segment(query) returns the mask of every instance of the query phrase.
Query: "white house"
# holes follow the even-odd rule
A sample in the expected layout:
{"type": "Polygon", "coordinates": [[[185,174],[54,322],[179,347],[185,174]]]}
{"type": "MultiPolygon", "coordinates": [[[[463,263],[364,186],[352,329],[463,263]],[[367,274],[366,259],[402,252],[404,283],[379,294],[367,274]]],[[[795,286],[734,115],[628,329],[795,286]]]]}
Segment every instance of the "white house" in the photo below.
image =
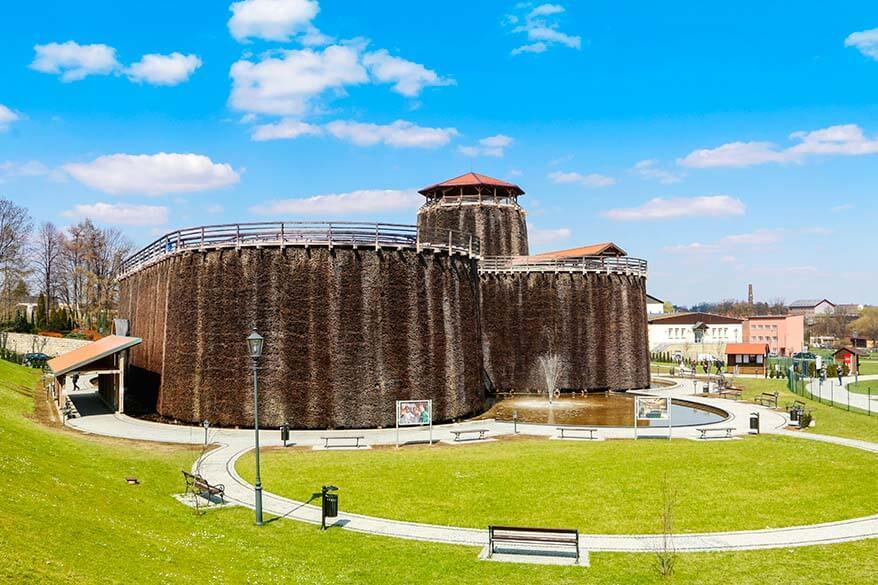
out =
{"type": "Polygon", "coordinates": [[[724,355],[725,344],[742,342],[744,320],[707,313],[695,312],[693,313],[679,313],[662,316],[654,316],[649,319],[648,330],[650,351],[677,353],[693,359],[700,359],[705,356],[713,356],[717,358],[724,355]]]}
{"type": "Polygon", "coordinates": [[[664,301],[661,300],[651,295],[647,294],[646,296],[647,306],[647,314],[648,316],[664,314],[664,301]]]}

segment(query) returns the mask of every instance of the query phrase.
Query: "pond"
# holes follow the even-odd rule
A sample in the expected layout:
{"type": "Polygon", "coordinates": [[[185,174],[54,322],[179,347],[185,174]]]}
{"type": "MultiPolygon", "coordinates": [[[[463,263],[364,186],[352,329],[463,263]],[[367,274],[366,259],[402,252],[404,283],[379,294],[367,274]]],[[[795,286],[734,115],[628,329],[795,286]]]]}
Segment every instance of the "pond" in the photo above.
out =
{"type": "MultiPolygon", "coordinates": [[[[585,396],[564,396],[556,398],[550,405],[545,395],[524,395],[507,398],[497,401],[487,412],[476,418],[481,419],[493,418],[499,421],[511,422],[516,411],[520,423],[568,425],[634,427],[634,407],[635,395],[626,393],[592,393],[585,396]]],[[[724,420],[728,415],[724,411],[681,399],[673,399],[671,410],[671,421],[674,427],[711,424],[724,420]]],[[[637,422],[637,427],[668,427],[668,420],[641,420],[637,422]]]]}

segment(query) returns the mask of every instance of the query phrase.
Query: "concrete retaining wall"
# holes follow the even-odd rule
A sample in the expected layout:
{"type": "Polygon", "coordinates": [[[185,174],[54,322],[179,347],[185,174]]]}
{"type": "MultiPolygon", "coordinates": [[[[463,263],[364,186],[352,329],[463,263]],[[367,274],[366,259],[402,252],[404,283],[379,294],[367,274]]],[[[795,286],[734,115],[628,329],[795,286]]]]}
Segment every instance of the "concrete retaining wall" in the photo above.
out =
{"type": "Polygon", "coordinates": [[[19,333],[8,333],[7,345],[7,349],[19,353],[41,352],[53,357],[55,357],[62,354],[87,345],[92,342],[85,340],[58,338],[19,333]]]}

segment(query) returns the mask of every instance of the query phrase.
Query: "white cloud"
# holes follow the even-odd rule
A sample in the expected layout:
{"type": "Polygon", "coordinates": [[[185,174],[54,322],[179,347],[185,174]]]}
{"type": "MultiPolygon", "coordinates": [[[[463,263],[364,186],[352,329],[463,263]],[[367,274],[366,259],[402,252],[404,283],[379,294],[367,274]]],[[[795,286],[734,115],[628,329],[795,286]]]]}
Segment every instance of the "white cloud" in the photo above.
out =
{"type": "Polygon", "coordinates": [[[206,156],[194,154],[159,153],[152,155],[117,154],[102,156],[88,163],[72,163],[64,166],[64,170],[78,181],[88,186],[111,194],[128,193],[142,193],[150,195],[159,195],[175,192],[192,192],[226,187],[239,182],[239,174],[229,164],[215,163],[206,156]]]}
{"type": "Polygon", "coordinates": [[[483,156],[500,157],[504,156],[506,148],[512,145],[514,141],[511,137],[501,134],[493,135],[479,140],[478,146],[462,146],[458,148],[458,151],[466,156],[472,157],[483,156]]]}
{"type": "Polygon", "coordinates": [[[265,141],[283,139],[292,139],[306,135],[319,135],[324,132],[319,126],[306,123],[299,120],[289,118],[285,118],[276,123],[267,124],[256,126],[251,134],[251,139],[255,141],[265,141]]]}
{"type": "Polygon", "coordinates": [[[204,211],[209,214],[222,214],[225,210],[224,206],[217,204],[209,204],[204,207],[204,211]]]}
{"type": "Polygon", "coordinates": [[[675,254],[695,254],[712,253],[719,250],[719,246],[715,244],[705,244],[698,242],[694,242],[689,244],[683,244],[668,246],[661,248],[663,252],[675,254]]]}
{"type": "Polygon", "coordinates": [[[539,54],[545,52],[548,48],[545,43],[541,42],[532,43],[523,45],[516,48],[511,51],[511,55],[515,56],[524,53],[528,53],[539,54]]]}
{"type": "Polygon", "coordinates": [[[859,126],[852,124],[847,125],[839,125],[808,132],[802,131],[791,134],[791,138],[799,139],[801,143],[786,150],[790,157],[806,154],[830,154],[854,156],[873,154],[878,154],[878,138],[868,140],[859,126]]]}
{"type": "Polygon", "coordinates": [[[393,84],[392,90],[407,97],[416,98],[425,87],[452,85],[456,83],[453,79],[444,77],[420,64],[390,55],[386,50],[363,53],[367,41],[359,40],[351,43],[331,45],[319,51],[310,48],[276,52],[257,61],[242,59],[233,64],[230,73],[233,81],[230,103],[233,108],[244,111],[290,116],[302,116],[313,110],[316,99],[326,92],[334,91],[336,95],[345,95],[345,87],[373,82],[393,84]]]}
{"type": "Polygon", "coordinates": [[[653,198],[639,207],[614,209],[603,212],[603,216],[611,219],[623,221],[673,219],[696,217],[721,217],[743,215],[746,209],[744,203],[739,199],[724,195],[715,195],[687,198],[653,198]]]}
{"type": "Polygon", "coordinates": [[[840,204],[832,207],[831,210],[832,212],[836,213],[850,210],[854,207],[853,204],[847,203],[843,204],[840,204]]]}
{"type": "Polygon", "coordinates": [[[369,82],[367,71],[361,63],[358,47],[342,45],[332,45],[321,51],[309,49],[285,51],[278,57],[267,57],[257,62],[239,60],[232,65],[230,75],[233,81],[230,102],[233,108],[243,111],[278,115],[299,116],[309,112],[313,100],[327,90],[343,91],[345,86],[369,82]]]}
{"type": "Polygon", "coordinates": [[[194,71],[201,66],[202,62],[200,58],[193,54],[185,55],[175,51],[169,55],[155,54],[145,54],[140,61],[132,64],[125,70],[129,79],[135,82],[171,86],[176,85],[187,80],[194,71]]]}
{"type": "Polygon", "coordinates": [[[632,169],[633,172],[642,178],[646,179],[655,180],[663,184],[669,184],[676,183],[682,180],[681,175],[658,167],[658,162],[654,159],[646,159],[636,163],[632,169]]]}
{"type": "Polygon", "coordinates": [[[252,213],[262,215],[346,215],[365,213],[394,211],[415,209],[424,201],[415,189],[410,190],[361,190],[344,193],[319,195],[306,198],[287,199],[269,202],[249,208],[252,213]]]}
{"type": "Polygon", "coordinates": [[[336,138],[347,141],[359,146],[370,146],[381,143],[390,146],[401,148],[434,148],[446,145],[459,132],[454,128],[439,128],[421,127],[407,121],[399,120],[387,125],[383,125],[337,120],[326,125],[327,131],[336,138]]]}
{"type": "Polygon", "coordinates": [[[545,229],[534,229],[528,226],[528,240],[530,244],[538,246],[551,244],[569,239],[572,233],[569,228],[545,229]]]}
{"type": "Polygon", "coordinates": [[[311,33],[311,22],[319,11],[319,3],[314,0],[244,0],[231,4],[232,16],[228,22],[229,31],[236,40],[241,41],[251,38],[285,42],[300,32],[311,33]]]}
{"type": "Polygon", "coordinates": [[[37,177],[45,177],[54,182],[63,182],[67,180],[67,174],[61,169],[54,169],[50,168],[41,162],[35,160],[23,161],[25,162],[9,161],[0,162],[0,183],[8,179],[22,177],[28,178],[37,177]]]}
{"type": "Polygon", "coordinates": [[[30,64],[30,68],[41,72],[61,75],[61,80],[65,82],[80,80],[90,75],[107,75],[115,72],[120,66],[115,55],[115,49],[105,44],[80,45],[72,40],[64,43],[53,43],[33,46],[36,54],[34,61],[30,64]]]}
{"type": "Polygon", "coordinates": [[[596,173],[584,174],[576,172],[566,172],[556,171],[548,174],[548,178],[554,183],[559,184],[579,184],[586,187],[597,188],[612,186],[616,183],[616,179],[612,177],[596,173]]]}
{"type": "Polygon", "coordinates": [[[774,162],[787,162],[787,158],[782,152],[778,151],[776,146],[769,142],[733,142],[711,149],[701,149],[694,151],[685,157],[678,160],[678,164],[685,167],[699,168],[722,167],[744,167],[774,162]]]}
{"type": "Polygon", "coordinates": [[[565,12],[565,8],[558,4],[544,3],[532,8],[532,4],[522,3],[515,6],[520,10],[526,10],[526,13],[507,15],[504,19],[504,24],[512,27],[512,32],[525,34],[528,42],[512,50],[511,55],[518,55],[524,53],[542,53],[554,45],[561,45],[576,49],[581,49],[581,37],[567,34],[560,31],[559,15],[565,12]]]}
{"type": "Polygon", "coordinates": [[[798,140],[798,144],[783,149],[770,142],[736,142],[725,144],[717,148],[696,150],[678,161],[681,166],[698,168],[721,167],[745,167],[769,163],[779,163],[800,162],[808,155],[831,155],[854,156],[878,154],[878,138],[867,138],[861,128],[854,124],[832,126],[812,131],[800,131],[790,134],[791,139],[798,140]]]}
{"type": "Polygon", "coordinates": [[[168,209],[163,206],[157,206],[130,204],[112,204],[100,202],[93,204],[77,205],[72,209],[61,213],[63,216],[73,218],[90,218],[102,223],[143,226],[162,225],[168,223],[168,209]]]}
{"type": "Polygon", "coordinates": [[[385,48],[377,51],[364,54],[362,61],[376,79],[384,83],[394,83],[393,90],[398,93],[407,97],[417,97],[424,87],[453,85],[457,84],[453,79],[440,77],[435,71],[428,69],[422,65],[399,57],[391,56],[385,48]]]}
{"type": "Polygon", "coordinates": [[[845,39],[845,47],[855,47],[865,56],[878,60],[878,28],[852,33],[845,39]]]}
{"type": "Polygon", "coordinates": [[[723,246],[759,246],[777,243],[783,240],[785,232],[783,229],[761,229],[753,232],[740,234],[735,234],[723,237],[719,243],[723,246]]]}
{"type": "Polygon", "coordinates": [[[0,132],[3,132],[7,130],[10,124],[19,120],[21,116],[17,113],[6,106],[0,103],[0,132]]]}

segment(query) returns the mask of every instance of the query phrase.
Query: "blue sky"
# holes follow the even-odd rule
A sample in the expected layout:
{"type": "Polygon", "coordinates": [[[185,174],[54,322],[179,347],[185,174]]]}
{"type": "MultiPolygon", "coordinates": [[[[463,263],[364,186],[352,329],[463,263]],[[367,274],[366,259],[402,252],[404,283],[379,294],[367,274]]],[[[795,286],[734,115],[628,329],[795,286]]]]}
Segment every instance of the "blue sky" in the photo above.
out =
{"type": "Polygon", "coordinates": [[[14,3],[0,26],[0,195],[29,207],[35,218],[65,225],[85,215],[124,230],[138,245],[176,227],[237,221],[345,219],[414,223],[418,187],[473,170],[522,184],[534,251],[612,240],[651,265],[649,292],[680,304],[743,296],[752,282],[758,299],[825,297],[837,302],[878,303],[878,272],[873,269],[873,225],[878,217],[878,6],[865,2],[820,3],[740,2],[708,7],[703,3],[608,2],[518,3],[513,2],[361,3],[306,0],[247,0],[240,2],[70,2],[14,3]]]}

